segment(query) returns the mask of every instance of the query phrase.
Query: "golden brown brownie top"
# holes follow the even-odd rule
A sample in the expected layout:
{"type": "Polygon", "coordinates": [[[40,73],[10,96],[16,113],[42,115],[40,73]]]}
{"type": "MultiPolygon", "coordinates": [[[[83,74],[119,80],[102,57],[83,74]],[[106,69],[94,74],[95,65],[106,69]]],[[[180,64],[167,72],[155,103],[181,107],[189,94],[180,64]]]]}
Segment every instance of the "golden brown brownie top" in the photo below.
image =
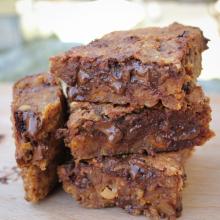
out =
{"type": "MultiPolygon", "coordinates": [[[[70,57],[86,58],[91,60],[98,59],[99,61],[107,59],[115,59],[118,61],[126,61],[126,59],[133,58],[139,60],[143,63],[153,63],[155,62],[161,65],[174,64],[178,70],[181,68],[182,59],[190,53],[190,48],[196,48],[196,52],[200,53],[207,48],[207,39],[203,35],[202,31],[198,28],[189,26],[185,26],[177,23],[172,24],[163,28],[154,27],[127,31],[120,31],[109,33],[102,38],[96,40],[85,46],[80,46],[72,49],[62,56],[63,60],[67,59],[70,57]]],[[[53,57],[52,60],[57,58],[53,57]]]]}
{"type": "Polygon", "coordinates": [[[52,80],[49,75],[45,74],[37,74],[39,75],[28,76],[20,80],[16,83],[15,84],[13,88],[13,108],[14,110],[25,111],[30,111],[42,113],[47,110],[45,109],[47,108],[54,108],[51,105],[57,106],[60,105],[60,100],[61,92],[58,86],[56,86],[52,85],[52,80]]]}

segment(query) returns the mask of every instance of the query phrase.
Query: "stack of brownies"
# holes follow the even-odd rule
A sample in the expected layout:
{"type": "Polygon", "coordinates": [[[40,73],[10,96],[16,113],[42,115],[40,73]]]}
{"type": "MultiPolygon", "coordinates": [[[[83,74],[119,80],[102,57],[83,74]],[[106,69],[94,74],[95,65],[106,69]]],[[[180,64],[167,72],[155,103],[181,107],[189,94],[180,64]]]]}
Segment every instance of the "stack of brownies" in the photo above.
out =
{"type": "Polygon", "coordinates": [[[15,139],[17,148],[16,157],[19,165],[22,169],[27,198],[32,201],[37,201],[49,193],[57,181],[56,167],[65,160],[65,149],[62,142],[69,148],[73,159],[58,167],[58,175],[63,184],[64,190],[69,193],[83,206],[91,208],[98,208],[115,206],[123,208],[128,212],[135,215],[144,214],[156,219],[163,216],[173,220],[180,215],[182,207],[181,202],[181,194],[186,178],[184,170],[184,163],[195,147],[203,144],[214,135],[209,128],[211,110],[209,106],[209,100],[204,94],[201,87],[196,84],[196,80],[201,71],[201,54],[207,47],[207,42],[200,29],[175,23],[165,28],[148,28],[129,31],[113,32],[85,46],[79,46],[59,56],[52,57],[50,61],[50,73],[27,77],[14,85],[14,99],[12,107],[15,139]],[[33,172],[38,172],[38,178],[33,179],[33,172]],[[68,118],[65,124],[65,117],[68,113],[68,118]]]}

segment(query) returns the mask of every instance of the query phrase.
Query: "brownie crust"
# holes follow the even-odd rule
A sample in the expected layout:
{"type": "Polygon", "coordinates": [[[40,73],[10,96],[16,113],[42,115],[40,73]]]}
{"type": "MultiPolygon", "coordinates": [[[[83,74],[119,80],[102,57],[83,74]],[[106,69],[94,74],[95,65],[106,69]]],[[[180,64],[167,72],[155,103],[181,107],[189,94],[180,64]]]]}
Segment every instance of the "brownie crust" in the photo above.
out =
{"type": "Polygon", "coordinates": [[[186,93],[185,102],[181,110],[171,110],[165,107],[160,103],[153,107],[149,108],[145,107],[141,108],[137,108],[130,106],[115,106],[111,104],[99,104],[84,102],[72,102],[70,105],[71,114],[67,123],[67,130],[64,131],[66,145],[70,148],[73,156],[77,159],[88,159],[103,156],[109,156],[132,153],[141,153],[146,152],[151,155],[159,152],[176,151],[184,148],[188,148],[204,144],[207,140],[213,136],[213,132],[209,128],[209,123],[211,119],[211,110],[209,105],[209,101],[203,94],[201,87],[197,86],[187,88],[186,93]]]}
{"type": "Polygon", "coordinates": [[[183,166],[184,162],[192,150],[186,150],[175,153],[169,153],[159,154],[154,157],[134,154],[132,155],[127,155],[110,157],[106,157],[98,159],[87,160],[60,166],[58,170],[58,174],[60,179],[63,183],[64,190],[69,193],[83,206],[89,208],[99,208],[115,206],[123,208],[129,213],[135,215],[149,215],[154,219],[159,219],[159,217],[166,217],[169,219],[176,219],[176,217],[180,216],[182,208],[181,197],[181,192],[183,188],[186,177],[183,166]]]}
{"type": "Polygon", "coordinates": [[[70,101],[82,101],[120,104],[143,105],[150,107],[154,106],[160,101],[168,108],[177,110],[181,108],[185,94],[182,89],[184,85],[191,81],[195,81],[201,70],[201,54],[207,47],[207,41],[200,29],[193,27],[174,23],[169,26],[162,28],[149,28],[126,31],[113,32],[106,35],[102,38],[94,41],[85,46],[76,47],[61,55],[50,58],[50,71],[55,75],[57,79],[61,79],[66,85],[66,92],[70,101]]]}

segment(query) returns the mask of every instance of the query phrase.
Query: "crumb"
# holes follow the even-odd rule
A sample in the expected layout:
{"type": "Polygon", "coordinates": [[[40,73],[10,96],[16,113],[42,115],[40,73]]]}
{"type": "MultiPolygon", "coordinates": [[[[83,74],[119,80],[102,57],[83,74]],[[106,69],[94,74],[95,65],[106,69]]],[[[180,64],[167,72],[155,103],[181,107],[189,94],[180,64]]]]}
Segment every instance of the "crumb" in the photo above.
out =
{"type": "Polygon", "coordinates": [[[0,135],[0,144],[3,139],[4,139],[5,135],[1,134],[0,135]]]}
{"type": "Polygon", "coordinates": [[[12,182],[14,182],[18,180],[20,176],[20,172],[19,169],[15,166],[11,167],[3,167],[2,171],[1,169],[0,172],[0,184],[8,184],[12,182]]]}

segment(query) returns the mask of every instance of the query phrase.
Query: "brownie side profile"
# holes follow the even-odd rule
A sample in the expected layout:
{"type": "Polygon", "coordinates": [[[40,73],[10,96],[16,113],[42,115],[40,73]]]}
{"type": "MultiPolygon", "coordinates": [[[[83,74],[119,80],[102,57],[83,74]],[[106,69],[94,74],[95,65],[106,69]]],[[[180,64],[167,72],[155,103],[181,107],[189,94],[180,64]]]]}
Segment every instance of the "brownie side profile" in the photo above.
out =
{"type": "Polygon", "coordinates": [[[65,116],[65,101],[61,91],[58,86],[54,85],[54,80],[49,76],[51,75],[45,73],[26,77],[14,84],[13,91],[12,114],[13,129],[16,147],[16,160],[18,165],[21,169],[27,201],[35,202],[41,200],[49,193],[58,182],[56,169],[58,164],[63,163],[65,155],[65,151],[64,144],[62,139],[56,139],[56,135],[57,129],[61,129],[64,125],[66,119],[65,116]]]}
{"type": "Polygon", "coordinates": [[[159,217],[166,217],[170,219],[176,219],[176,217],[180,216],[182,208],[181,196],[181,192],[183,188],[186,177],[183,166],[184,162],[189,155],[191,151],[190,149],[173,153],[163,153],[159,154],[154,157],[134,154],[132,155],[128,155],[109,157],[105,157],[98,159],[84,160],[74,163],[74,162],[58,167],[58,173],[59,177],[63,184],[64,190],[75,198],[82,206],[89,208],[99,208],[115,206],[123,208],[129,213],[135,215],[149,215],[154,219],[159,219],[159,217]]]}
{"type": "Polygon", "coordinates": [[[198,146],[204,144],[207,140],[213,136],[213,132],[209,128],[209,123],[211,119],[211,110],[209,105],[209,101],[204,95],[202,89],[198,86],[188,87],[187,94],[185,98],[185,102],[181,110],[171,110],[165,107],[160,103],[153,107],[136,108],[131,106],[115,106],[111,104],[99,104],[84,102],[71,102],[70,109],[71,114],[67,123],[67,129],[64,133],[66,137],[65,140],[66,144],[71,150],[73,156],[77,159],[88,159],[104,155],[109,156],[132,153],[141,153],[146,152],[151,155],[158,152],[172,151],[176,151],[183,148],[198,146]]]}
{"type": "Polygon", "coordinates": [[[185,94],[182,88],[189,82],[194,81],[199,76],[201,69],[201,54],[207,47],[207,40],[199,28],[174,23],[166,27],[162,28],[157,27],[123,31],[113,32],[84,46],[76,47],[61,55],[51,57],[50,62],[50,70],[56,77],[65,83],[66,91],[68,97],[70,101],[83,101],[119,104],[144,105],[148,107],[152,107],[161,101],[163,105],[171,109],[180,110],[185,94]]]}
{"type": "Polygon", "coordinates": [[[65,120],[65,104],[64,98],[60,89],[57,85],[52,85],[48,74],[40,74],[33,76],[29,76],[22,79],[15,84],[13,90],[12,117],[14,131],[14,135],[16,143],[16,159],[20,167],[30,164],[38,166],[43,170],[49,162],[49,159],[54,157],[61,149],[62,140],[55,140],[55,134],[58,128],[62,128],[65,120]]]}

